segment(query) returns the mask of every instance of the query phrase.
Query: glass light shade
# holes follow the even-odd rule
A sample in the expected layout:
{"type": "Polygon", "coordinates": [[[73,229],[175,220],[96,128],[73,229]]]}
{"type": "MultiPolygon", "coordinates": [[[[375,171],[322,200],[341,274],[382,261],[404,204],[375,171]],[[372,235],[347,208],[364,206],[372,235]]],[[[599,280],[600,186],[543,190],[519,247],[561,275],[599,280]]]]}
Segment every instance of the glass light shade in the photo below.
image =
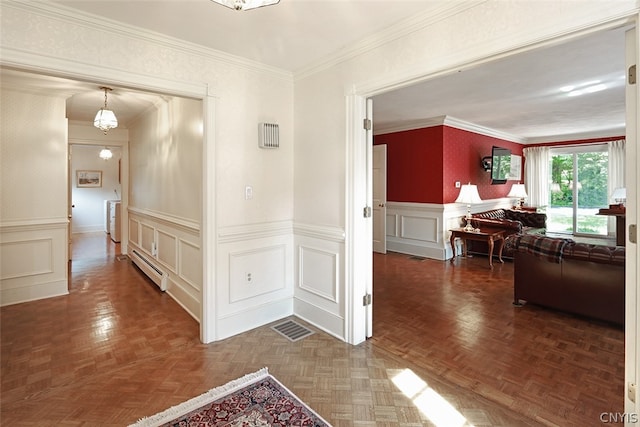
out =
{"type": "Polygon", "coordinates": [[[611,200],[612,200],[616,203],[622,203],[626,201],[626,188],[616,188],[613,192],[611,196],[611,200]]]}
{"type": "Polygon", "coordinates": [[[467,184],[461,186],[460,193],[458,197],[454,203],[461,203],[470,204],[481,203],[482,201],[478,193],[477,186],[475,185],[467,184]]]}
{"type": "Polygon", "coordinates": [[[105,160],[112,158],[113,154],[111,150],[110,149],[105,147],[105,148],[100,151],[99,156],[101,158],[105,160]]]}
{"type": "Polygon", "coordinates": [[[281,0],[211,0],[223,6],[237,10],[248,10],[271,5],[277,4],[281,0]]]}
{"type": "Polygon", "coordinates": [[[524,184],[513,184],[509,193],[506,197],[515,198],[527,198],[528,196],[526,192],[524,184]]]}
{"type": "Polygon", "coordinates": [[[94,119],[94,126],[99,129],[106,133],[109,130],[118,126],[118,122],[116,117],[113,111],[103,108],[101,108],[97,113],[94,119]]]}

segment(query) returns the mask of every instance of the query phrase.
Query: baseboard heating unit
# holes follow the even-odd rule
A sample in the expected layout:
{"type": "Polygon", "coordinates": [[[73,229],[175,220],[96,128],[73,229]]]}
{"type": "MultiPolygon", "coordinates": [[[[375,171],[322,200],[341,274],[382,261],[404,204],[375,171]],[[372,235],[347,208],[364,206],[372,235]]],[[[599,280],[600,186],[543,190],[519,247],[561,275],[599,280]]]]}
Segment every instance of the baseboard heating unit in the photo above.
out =
{"type": "Polygon", "coordinates": [[[167,287],[168,278],[168,274],[164,272],[147,258],[136,250],[133,249],[131,259],[162,291],[166,291],[167,287]]]}

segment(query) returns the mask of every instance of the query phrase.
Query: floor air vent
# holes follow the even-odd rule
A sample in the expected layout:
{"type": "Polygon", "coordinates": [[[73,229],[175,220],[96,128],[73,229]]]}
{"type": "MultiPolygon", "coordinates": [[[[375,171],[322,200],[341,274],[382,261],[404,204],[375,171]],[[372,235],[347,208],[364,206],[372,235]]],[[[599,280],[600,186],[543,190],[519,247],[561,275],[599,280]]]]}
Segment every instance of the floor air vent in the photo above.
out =
{"type": "Polygon", "coordinates": [[[425,257],[417,256],[410,256],[409,259],[419,261],[423,261],[427,259],[425,257]]]}
{"type": "Polygon", "coordinates": [[[288,339],[293,342],[300,340],[304,338],[313,334],[314,332],[300,324],[294,321],[290,320],[277,325],[271,327],[274,330],[288,339]]]}

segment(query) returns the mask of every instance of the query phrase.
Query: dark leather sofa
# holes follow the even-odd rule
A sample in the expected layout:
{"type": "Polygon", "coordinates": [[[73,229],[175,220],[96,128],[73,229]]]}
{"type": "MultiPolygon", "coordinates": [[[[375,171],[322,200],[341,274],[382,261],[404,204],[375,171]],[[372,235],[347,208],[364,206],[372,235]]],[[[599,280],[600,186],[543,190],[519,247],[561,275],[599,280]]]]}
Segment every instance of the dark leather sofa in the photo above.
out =
{"type": "Polygon", "coordinates": [[[516,245],[514,260],[514,305],[520,305],[523,301],[620,325],[624,325],[625,307],[625,248],[577,243],[567,239],[557,239],[541,236],[520,236],[516,245]]]}

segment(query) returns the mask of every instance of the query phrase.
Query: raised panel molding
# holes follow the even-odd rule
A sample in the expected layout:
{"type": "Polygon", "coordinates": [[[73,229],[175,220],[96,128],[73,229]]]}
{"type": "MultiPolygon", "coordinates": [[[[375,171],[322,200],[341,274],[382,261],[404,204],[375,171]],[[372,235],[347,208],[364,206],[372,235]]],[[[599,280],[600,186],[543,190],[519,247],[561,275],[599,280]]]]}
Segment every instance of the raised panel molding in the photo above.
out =
{"type": "MultiPolygon", "coordinates": [[[[453,253],[449,241],[450,234],[449,229],[461,227],[461,220],[465,215],[467,210],[465,205],[454,203],[440,205],[436,204],[400,202],[388,202],[387,207],[387,249],[391,251],[441,260],[450,259],[453,253]]],[[[506,208],[510,206],[511,201],[505,198],[499,199],[484,200],[480,203],[472,206],[472,213],[499,208],[506,208]]]]}
{"type": "Polygon", "coordinates": [[[403,215],[401,216],[400,237],[406,239],[418,240],[420,241],[438,243],[439,239],[438,237],[439,217],[431,218],[415,216],[403,215]]]}
{"type": "Polygon", "coordinates": [[[157,246],[157,259],[167,266],[175,273],[177,273],[177,265],[178,251],[177,244],[178,240],[176,236],[163,230],[157,230],[157,238],[156,242],[157,246]]]}
{"type": "Polygon", "coordinates": [[[339,300],[338,286],[339,280],[338,274],[339,270],[339,254],[337,253],[304,246],[299,246],[299,279],[298,277],[299,288],[316,295],[329,301],[337,304],[339,300]]]}
{"type": "Polygon", "coordinates": [[[286,285],[286,246],[282,244],[249,250],[229,253],[229,303],[233,304],[237,302],[284,289],[286,285]]]}
{"type": "Polygon", "coordinates": [[[68,294],[67,243],[68,220],[63,221],[54,219],[54,223],[46,223],[42,220],[14,222],[9,225],[5,222],[0,229],[0,304],[3,306],[68,294]]]}
{"type": "Polygon", "coordinates": [[[201,291],[202,277],[202,264],[200,254],[200,247],[185,240],[181,239],[178,242],[178,274],[186,283],[199,292],[201,291]]]}
{"type": "Polygon", "coordinates": [[[2,255],[2,263],[1,280],[40,275],[53,272],[53,241],[50,237],[44,239],[29,239],[20,241],[4,242],[0,244],[2,255]]]}

